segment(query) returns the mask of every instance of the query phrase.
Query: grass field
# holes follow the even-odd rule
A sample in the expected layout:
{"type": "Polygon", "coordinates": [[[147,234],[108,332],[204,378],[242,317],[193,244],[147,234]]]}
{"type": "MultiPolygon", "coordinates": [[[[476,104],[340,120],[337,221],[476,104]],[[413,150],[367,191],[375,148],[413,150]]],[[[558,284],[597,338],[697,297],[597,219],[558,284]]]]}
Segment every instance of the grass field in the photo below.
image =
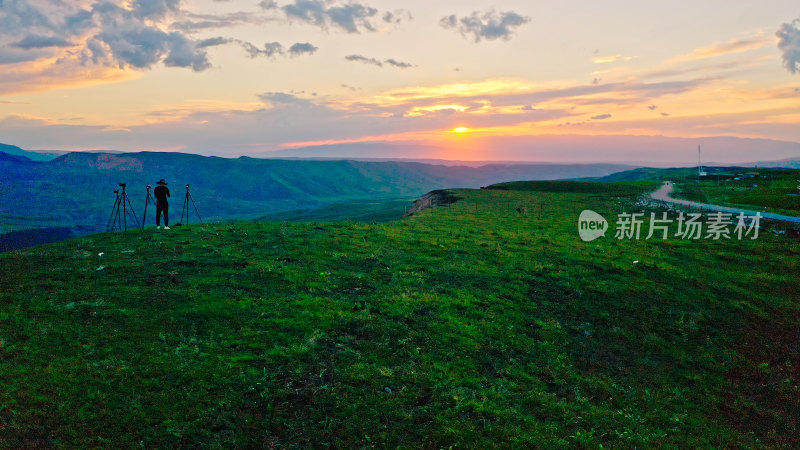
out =
{"type": "Polygon", "coordinates": [[[324,205],[314,208],[310,208],[274,213],[261,217],[259,221],[282,222],[293,222],[310,221],[323,222],[340,221],[383,222],[400,219],[413,203],[414,198],[399,198],[395,199],[355,200],[324,205]]]}
{"type": "Polygon", "coordinates": [[[458,190],[459,202],[386,223],[335,222],[217,224],[180,229],[96,235],[0,255],[0,446],[175,447],[488,447],[755,447],[800,445],[800,242],[764,230],[757,241],[659,240],[617,241],[610,236],[586,244],[577,237],[577,215],[587,207],[607,217],[637,209],[638,198],[658,183],[594,184],[591,189],[563,182],[510,184],[487,190],[458,190]]]}

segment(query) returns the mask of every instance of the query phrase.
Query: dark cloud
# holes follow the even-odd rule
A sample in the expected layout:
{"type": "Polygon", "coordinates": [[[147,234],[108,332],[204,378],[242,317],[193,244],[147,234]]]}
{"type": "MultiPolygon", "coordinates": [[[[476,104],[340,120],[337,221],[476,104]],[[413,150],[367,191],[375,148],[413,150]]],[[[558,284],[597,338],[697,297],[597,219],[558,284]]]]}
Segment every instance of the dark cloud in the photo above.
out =
{"type": "Polygon", "coordinates": [[[311,103],[309,100],[298,97],[293,94],[281,92],[267,92],[258,95],[258,98],[267,103],[274,105],[310,105],[311,103]]]}
{"type": "Polygon", "coordinates": [[[610,114],[600,114],[602,115],[597,115],[590,118],[593,120],[602,120],[611,118],[613,116],[610,114]]]}
{"type": "Polygon", "coordinates": [[[284,53],[282,44],[278,42],[264,43],[263,49],[259,48],[252,44],[248,42],[241,42],[242,45],[248,53],[251,58],[255,58],[261,55],[263,55],[269,58],[274,57],[278,55],[282,55],[284,53]]]}
{"type": "Polygon", "coordinates": [[[288,53],[289,56],[297,56],[305,54],[314,54],[319,48],[310,43],[296,43],[289,47],[288,52],[284,50],[284,46],[278,42],[265,43],[262,48],[256,46],[249,42],[237,41],[241,44],[251,58],[255,58],[262,55],[268,58],[272,58],[284,55],[288,53]]]}
{"type": "Polygon", "coordinates": [[[413,67],[413,64],[396,60],[392,58],[381,61],[375,58],[370,58],[356,54],[345,56],[346,61],[356,62],[360,62],[365,64],[374,65],[382,68],[384,64],[395,67],[403,69],[413,67]]]}
{"type": "MultiPolygon", "coordinates": [[[[162,10],[152,5],[141,6],[144,11],[128,10],[109,3],[97,3],[92,7],[100,25],[100,31],[87,40],[87,51],[92,62],[101,62],[111,65],[116,65],[121,68],[130,67],[141,69],[149,68],[162,60],[166,66],[190,68],[195,71],[201,71],[210,67],[206,52],[198,47],[196,42],[180,32],[166,32],[138,17],[147,14],[163,14],[162,10]]],[[[164,8],[170,7],[167,0],[164,8]]]]}
{"type": "Polygon", "coordinates": [[[397,10],[393,12],[387,11],[382,15],[382,19],[385,23],[396,24],[400,23],[404,20],[412,20],[413,18],[410,12],[402,10],[397,10]]]}
{"type": "Polygon", "coordinates": [[[190,67],[195,71],[201,71],[212,66],[207,58],[206,52],[200,50],[196,42],[177,32],[173,32],[168,34],[167,47],[167,55],[162,62],[169,67],[190,67]]]}
{"type": "Polygon", "coordinates": [[[180,0],[136,0],[131,3],[131,9],[136,16],[143,19],[159,19],[164,17],[169,13],[177,13],[180,9],[180,0]]]}
{"type": "Polygon", "coordinates": [[[13,64],[23,62],[34,61],[48,55],[47,51],[42,49],[28,50],[23,50],[16,48],[8,48],[0,47],[0,65],[9,64],[13,64]]]}
{"type": "Polygon", "coordinates": [[[156,28],[146,27],[132,28],[121,33],[109,32],[102,32],[87,40],[87,50],[92,62],[112,65],[116,61],[120,68],[131,66],[137,68],[148,68],[164,57],[165,50],[164,46],[166,33],[156,28]]]}
{"type": "Polygon", "coordinates": [[[265,0],[259,4],[265,9],[280,9],[289,20],[296,20],[317,26],[323,29],[334,28],[339,28],[349,33],[359,33],[365,30],[371,32],[378,31],[375,22],[378,18],[379,10],[363,3],[353,2],[342,4],[336,3],[326,0],[295,0],[290,4],[280,7],[273,1],[265,0]]]}
{"type": "Polygon", "coordinates": [[[229,43],[235,41],[230,38],[219,37],[210,38],[201,40],[197,42],[197,48],[203,48],[221,45],[229,43]]]}
{"type": "Polygon", "coordinates": [[[383,16],[382,18],[384,22],[390,23],[394,23],[396,19],[395,15],[391,12],[389,12],[387,11],[383,16]]]}
{"type": "Polygon", "coordinates": [[[386,60],[385,59],[385,63],[392,66],[405,69],[406,68],[414,67],[413,66],[413,65],[409,63],[395,60],[391,58],[386,60]]]}
{"type": "Polygon", "coordinates": [[[307,42],[305,43],[296,43],[292,45],[289,49],[289,54],[293,56],[304,54],[311,54],[315,53],[319,48],[307,42]]]}
{"type": "Polygon", "coordinates": [[[0,0],[0,45],[8,45],[28,51],[37,57],[56,56],[58,63],[93,64],[124,68],[146,69],[163,62],[166,66],[191,68],[196,71],[206,70],[211,65],[203,48],[217,44],[212,41],[197,42],[179,31],[164,31],[169,24],[168,18],[182,14],[179,0],[101,0],[91,4],[88,9],[78,6],[73,2],[54,0],[47,2],[31,2],[19,0],[0,0]],[[40,49],[47,49],[47,53],[35,53],[40,49]]]}
{"type": "Polygon", "coordinates": [[[225,21],[218,19],[211,20],[189,21],[174,22],[176,23],[171,24],[171,28],[177,30],[182,31],[187,33],[191,33],[207,29],[212,29],[226,27],[233,25],[233,22],[225,21]]]}
{"type": "Polygon", "coordinates": [[[778,46],[782,53],[784,67],[792,73],[800,73],[800,18],[790,23],[783,24],[776,34],[779,39],[778,46]]]}
{"type": "Polygon", "coordinates": [[[476,43],[481,41],[481,39],[492,40],[509,40],[512,36],[515,29],[524,24],[530,22],[530,18],[521,15],[511,11],[505,12],[498,12],[491,10],[484,12],[475,11],[471,15],[458,18],[455,14],[443,17],[440,21],[440,26],[446,29],[455,29],[461,33],[463,37],[472,37],[476,43]]]}
{"type": "Polygon", "coordinates": [[[260,24],[266,22],[268,19],[262,16],[254,14],[250,12],[234,12],[225,14],[187,14],[188,20],[173,22],[170,26],[171,29],[182,31],[190,33],[208,29],[227,28],[245,24],[260,24]]]}
{"type": "Polygon", "coordinates": [[[61,38],[50,36],[29,35],[19,41],[13,43],[10,45],[24,50],[54,47],[69,47],[75,45],[61,38]]]}
{"type": "Polygon", "coordinates": [[[657,106],[655,105],[650,105],[649,104],[648,109],[653,110],[657,109],[657,106]]]}
{"type": "Polygon", "coordinates": [[[353,62],[361,62],[367,64],[375,65],[380,67],[384,66],[382,62],[374,58],[368,58],[364,56],[355,54],[353,55],[349,55],[345,57],[345,60],[353,62]]]}
{"type": "Polygon", "coordinates": [[[12,36],[17,36],[28,33],[33,29],[37,28],[52,29],[56,27],[55,23],[48,17],[48,15],[33,3],[25,0],[3,0],[0,4],[0,34],[12,36]]]}
{"type": "Polygon", "coordinates": [[[440,26],[444,28],[453,28],[458,26],[458,18],[455,14],[451,14],[453,15],[446,16],[440,19],[440,26]]]}
{"type": "Polygon", "coordinates": [[[93,11],[81,9],[65,17],[65,21],[63,27],[64,34],[74,35],[78,35],[93,27],[93,11]]]}

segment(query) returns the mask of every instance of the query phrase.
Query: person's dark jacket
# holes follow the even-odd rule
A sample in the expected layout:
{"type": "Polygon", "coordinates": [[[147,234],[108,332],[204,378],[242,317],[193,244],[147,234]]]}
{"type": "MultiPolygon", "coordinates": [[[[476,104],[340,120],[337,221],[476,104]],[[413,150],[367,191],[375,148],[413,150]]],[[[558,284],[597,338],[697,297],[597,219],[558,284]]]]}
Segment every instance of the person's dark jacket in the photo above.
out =
{"type": "Polygon", "coordinates": [[[167,198],[170,197],[170,192],[167,187],[163,185],[158,185],[154,190],[154,195],[158,204],[166,205],[168,202],[167,198]]]}

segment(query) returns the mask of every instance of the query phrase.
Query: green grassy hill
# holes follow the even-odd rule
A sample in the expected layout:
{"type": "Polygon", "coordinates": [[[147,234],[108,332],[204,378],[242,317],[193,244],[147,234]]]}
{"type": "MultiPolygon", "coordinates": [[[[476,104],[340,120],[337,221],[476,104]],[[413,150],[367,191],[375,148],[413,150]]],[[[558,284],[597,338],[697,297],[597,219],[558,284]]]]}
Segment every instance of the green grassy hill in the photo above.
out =
{"type": "Polygon", "coordinates": [[[0,446],[213,447],[495,447],[751,447],[800,445],[800,289],[800,243],[764,230],[757,241],[617,241],[609,237],[585,244],[577,236],[578,213],[588,207],[608,217],[635,210],[638,196],[654,184],[595,184],[591,192],[545,183],[525,183],[511,189],[458,190],[459,202],[388,223],[224,223],[173,230],[100,234],[0,255],[0,446]]]}
{"type": "Polygon", "coordinates": [[[320,207],[273,213],[257,219],[261,221],[293,222],[308,221],[325,222],[338,221],[382,222],[399,219],[404,216],[413,202],[414,198],[401,198],[403,199],[373,200],[355,200],[328,204],[320,207]]]}
{"type": "Polygon", "coordinates": [[[618,172],[607,176],[592,178],[593,181],[610,182],[654,181],[660,181],[673,180],[671,181],[694,179],[697,177],[697,169],[692,167],[672,168],[659,168],[643,167],[630,170],[618,172]]]}

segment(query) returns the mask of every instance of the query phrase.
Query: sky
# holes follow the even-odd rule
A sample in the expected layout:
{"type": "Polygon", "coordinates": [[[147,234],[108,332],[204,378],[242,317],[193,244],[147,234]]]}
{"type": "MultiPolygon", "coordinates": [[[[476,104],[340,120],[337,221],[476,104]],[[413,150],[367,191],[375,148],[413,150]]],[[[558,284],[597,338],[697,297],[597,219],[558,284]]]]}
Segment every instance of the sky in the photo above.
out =
{"type": "MultiPolygon", "coordinates": [[[[273,0],[136,0],[126,1],[0,0],[0,141],[30,149],[173,151],[235,156],[327,144],[387,142],[437,149],[427,156],[450,159],[559,161],[584,158],[533,144],[556,138],[591,146],[590,135],[623,142],[629,136],[662,136],[680,138],[727,136],[800,142],[800,5],[796,0],[608,1],[566,1],[273,0]],[[513,140],[515,153],[506,147],[513,140]]],[[[751,160],[800,156],[800,147],[784,147],[779,152],[765,148],[751,160]]],[[[686,160],[687,141],[678,139],[675,160],[686,160]]],[[[653,157],[644,143],[631,158],[645,161],[653,157]]],[[[619,159],[602,151],[592,153],[592,160],[619,159]]],[[[712,158],[725,160],[725,148],[719,148],[712,158]]]]}

